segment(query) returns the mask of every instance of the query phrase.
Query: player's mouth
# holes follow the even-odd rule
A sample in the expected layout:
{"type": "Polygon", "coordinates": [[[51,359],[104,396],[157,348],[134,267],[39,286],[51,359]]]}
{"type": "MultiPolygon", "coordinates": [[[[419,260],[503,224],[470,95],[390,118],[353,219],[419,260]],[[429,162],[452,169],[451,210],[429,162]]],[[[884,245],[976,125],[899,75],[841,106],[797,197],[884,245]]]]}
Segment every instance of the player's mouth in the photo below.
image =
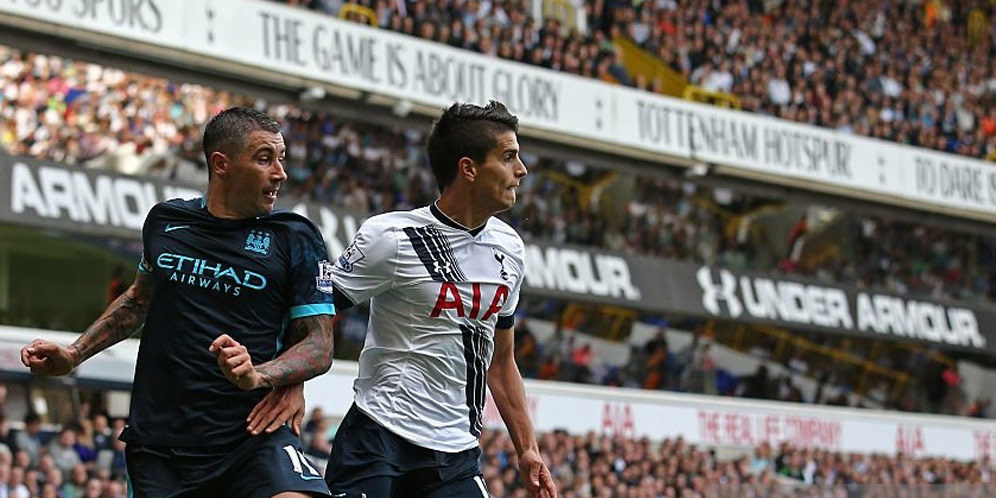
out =
{"type": "Polygon", "coordinates": [[[275,202],[278,195],[279,190],[279,186],[277,187],[267,188],[263,190],[263,194],[265,199],[271,203],[275,202]]]}
{"type": "Polygon", "coordinates": [[[514,192],[516,191],[516,190],[519,186],[519,184],[515,184],[507,188],[507,190],[514,192]]]}

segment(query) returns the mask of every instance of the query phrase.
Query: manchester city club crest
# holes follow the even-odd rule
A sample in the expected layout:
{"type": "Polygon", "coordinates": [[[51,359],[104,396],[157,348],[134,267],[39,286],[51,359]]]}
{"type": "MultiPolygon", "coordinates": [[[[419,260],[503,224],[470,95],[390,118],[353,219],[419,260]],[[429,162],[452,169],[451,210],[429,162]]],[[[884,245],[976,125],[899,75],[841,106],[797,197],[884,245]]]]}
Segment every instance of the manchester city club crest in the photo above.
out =
{"type": "Polygon", "coordinates": [[[323,260],[318,262],[318,275],[316,278],[316,286],[319,291],[329,294],[332,294],[334,286],[333,285],[332,275],[333,271],[333,264],[327,260],[323,260]]]}
{"type": "Polygon", "coordinates": [[[254,229],[249,231],[245,242],[244,249],[245,251],[259,255],[268,256],[272,251],[272,233],[267,230],[260,230],[254,229]]]}

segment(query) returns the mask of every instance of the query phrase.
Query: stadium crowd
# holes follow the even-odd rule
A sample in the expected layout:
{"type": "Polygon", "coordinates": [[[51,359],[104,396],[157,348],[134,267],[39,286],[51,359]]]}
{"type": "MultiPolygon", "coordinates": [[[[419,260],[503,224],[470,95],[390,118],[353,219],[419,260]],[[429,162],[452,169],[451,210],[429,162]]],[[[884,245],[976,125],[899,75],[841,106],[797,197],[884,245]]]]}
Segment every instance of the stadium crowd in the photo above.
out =
{"type": "Polygon", "coordinates": [[[854,397],[858,377],[847,373],[847,368],[826,356],[806,354],[801,349],[784,358],[773,358],[770,352],[756,349],[749,353],[761,360],[752,373],[734,374],[715,351],[719,344],[707,327],[700,328],[689,343],[676,347],[670,344],[662,329],[644,343],[635,345],[624,364],[616,364],[598,355],[591,345],[590,335],[562,328],[545,341],[539,341],[529,328],[529,320],[522,320],[516,329],[516,361],[524,378],[704,394],[827,405],[881,408],[898,411],[947,414],[984,418],[996,416],[991,410],[991,399],[984,394],[980,398],[972,399],[964,389],[958,368],[944,362],[936,352],[919,352],[893,351],[888,359],[880,362],[900,371],[921,372],[899,389],[888,383],[875,385],[854,397]],[[812,379],[813,387],[805,391],[799,383],[802,378],[812,379]]]}
{"type": "Polygon", "coordinates": [[[357,0],[281,0],[336,16],[345,3],[355,3],[374,9],[380,27],[498,57],[655,91],[662,83],[628,75],[613,39],[625,35],[693,83],[707,90],[737,95],[744,110],[862,135],[979,158],[996,159],[996,30],[992,21],[996,5],[984,0],[962,1],[937,0],[902,2],[879,0],[843,4],[832,0],[789,0],[769,3],[756,0],[699,0],[636,2],[605,0],[585,2],[588,33],[567,30],[558,20],[532,18],[527,1],[357,0]]]}
{"type": "Polygon", "coordinates": [[[652,2],[615,6],[603,27],[615,25],[684,74],[692,82],[709,90],[733,93],[739,97],[745,110],[863,135],[975,157],[996,157],[996,33],[990,22],[995,11],[992,1],[947,1],[897,2],[881,0],[843,3],[826,0],[787,0],[769,12],[762,12],[762,2],[692,0],[685,2],[652,2]]]}
{"type": "MultiPolygon", "coordinates": [[[[916,458],[909,455],[878,455],[846,454],[815,448],[798,448],[786,443],[729,451],[723,459],[714,451],[676,438],[655,442],[629,434],[571,434],[561,431],[540,434],[537,442],[563,497],[580,498],[677,497],[904,496],[948,496],[971,497],[993,496],[993,464],[988,458],[967,462],[938,458],[916,458]]],[[[57,426],[43,425],[39,416],[30,412],[16,430],[5,416],[0,415],[0,495],[9,498],[124,498],[127,494],[123,443],[116,438],[126,420],[109,418],[103,413],[89,413],[89,405],[83,402],[80,417],[57,426]]],[[[483,473],[492,498],[522,498],[527,496],[519,478],[513,444],[505,432],[485,430],[481,438],[483,473]]],[[[301,434],[306,452],[322,470],[329,455],[336,428],[320,407],[312,410],[301,434]]]]}
{"type": "Polygon", "coordinates": [[[21,429],[15,430],[6,416],[0,414],[0,496],[7,498],[125,498],[128,494],[126,480],[124,444],[115,437],[124,427],[125,419],[110,420],[104,413],[90,413],[85,402],[77,420],[67,421],[54,433],[43,430],[42,418],[31,412],[24,418],[21,429]]]}
{"type": "MultiPolygon", "coordinates": [[[[576,435],[558,431],[541,435],[540,448],[564,497],[678,497],[765,496],[910,496],[909,492],[925,484],[947,484],[951,489],[949,495],[938,489],[938,496],[981,496],[993,491],[990,462],[961,462],[944,459],[918,459],[902,455],[897,456],[846,454],[811,448],[796,448],[783,442],[776,450],[764,442],[750,454],[724,460],[717,457],[714,451],[691,444],[679,438],[653,443],[646,439],[623,435],[576,435]],[[881,487],[886,493],[874,493],[875,487],[881,487]],[[976,494],[965,494],[969,489],[976,494]],[[956,489],[963,494],[954,495],[956,489]]],[[[524,497],[523,489],[515,478],[514,450],[507,434],[489,430],[481,438],[485,478],[493,497],[524,497]]]]}
{"type": "MultiPolygon", "coordinates": [[[[691,444],[679,437],[656,442],[629,434],[571,434],[560,430],[539,435],[540,450],[551,471],[561,496],[568,498],[749,497],[828,497],[871,496],[889,498],[898,496],[981,497],[994,492],[993,467],[990,459],[968,462],[937,458],[917,458],[907,455],[875,455],[849,454],[814,448],[797,448],[785,442],[774,446],[764,443],[748,450],[734,451],[727,458],[719,458],[716,451],[691,444]]],[[[506,433],[487,429],[481,436],[483,476],[492,498],[523,498],[528,496],[519,478],[513,444],[506,433]]],[[[335,431],[320,409],[314,411],[302,434],[308,454],[320,462],[328,458],[335,431]]]]}
{"type": "MultiPolygon", "coordinates": [[[[524,180],[521,200],[507,218],[526,237],[727,266],[736,269],[779,270],[810,275],[831,282],[880,287],[902,294],[974,300],[996,298],[996,275],[992,264],[993,240],[986,237],[861,216],[848,220],[848,238],[854,242],[853,253],[834,252],[832,257],[810,264],[778,260],[762,267],[761,249],[750,241],[751,213],[765,201],[723,189],[715,190],[678,180],[641,176],[628,178],[628,200],[613,207],[598,190],[575,188],[609,174],[577,163],[543,159],[524,151],[524,158],[534,173],[524,180]]],[[[63,162],[103,165],[127,173],[151,174],[200,185],[205,179],[198,131],[210,115],[233,104],[263,104],[248,97],[197,85],[179,83],[72,60],[0,47],[0,144],[7,153],[63,162]]],[[[289,105],[270,105],[266,109],[285,122],[288,150],[289,193],[297,197],[365,212],[381,212],[424,205],[436,197],[435,186],[424,154],[422,133],[347,122],[319,113],[306,112],[289,105]]],[[[806,237],[805,223],[786,246],[806,237]]]]}

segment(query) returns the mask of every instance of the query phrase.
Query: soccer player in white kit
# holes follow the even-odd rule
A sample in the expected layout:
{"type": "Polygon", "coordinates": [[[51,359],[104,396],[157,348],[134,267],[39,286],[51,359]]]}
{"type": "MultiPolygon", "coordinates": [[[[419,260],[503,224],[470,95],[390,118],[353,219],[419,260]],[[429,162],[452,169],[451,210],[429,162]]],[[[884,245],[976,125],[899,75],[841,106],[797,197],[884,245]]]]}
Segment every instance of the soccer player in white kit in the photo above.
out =
{"type": "Polygon", "coordinates": [[[341,310],[370,299],[370,317],[367,337],[359,359],[359,374],[354,383],[355,401],[338,429],[325,477],[333,497],[401,498],[406,497],[452,498],[489,496],[481,476],[479,440],[487,384],[517,451],[521,479],[532,497],[556,497],[555,485],[539,453],[527,408],[523,383],[513,357],[514,316],[524,275],[524,245],[512,227],[492,216],[513,206],[518,185],[528,171],[520,159],[517,139],[518,121],[501,103],[492,101],[486,107],[455,103],[436,122],[428,139],[428,156],[442,196],[430,206],[371,217],[360,228],[353,242],[319,280],[319,286],[332,285],[336,304],[341,310]]]}

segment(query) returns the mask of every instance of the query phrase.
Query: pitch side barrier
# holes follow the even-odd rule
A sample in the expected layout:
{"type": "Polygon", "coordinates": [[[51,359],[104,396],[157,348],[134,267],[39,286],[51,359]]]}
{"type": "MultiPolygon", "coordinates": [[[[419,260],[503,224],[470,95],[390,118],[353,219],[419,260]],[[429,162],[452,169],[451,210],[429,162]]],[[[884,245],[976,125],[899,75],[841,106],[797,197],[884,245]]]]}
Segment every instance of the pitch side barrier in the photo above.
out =
{"type": "Polygon", "coordinates": [[[707,165],[712,174],[730,176],[976,220],[996,221],[996,168],[983,161],[687,101],[478,54],[280,4],[258,0],[133,0],[129,1],[49,0],[7,0],[0,2],[0,26],[50,41],[53,36],[69,45],[96,48],[126,59],[188,68],[236,81],[251,81],[264,86],[297,91],[312,96],[335,95],[365,103],[375,113],[400,103],[419,114],[433,115],[456,100],[482,103],[489,99],[503,100],[521,119],[525,136],[624,157],[685,167],[707,165]]]}
{"type": "MultiPolygon", "coordinates": [[[[808,405],[606,387],[534,380],[525,380],[531,419],[537,431],[565,430],[571,434],[600,433],[655,439],[681,437],[692,443],[708,446],[751,448],[765,442],[774,445],[786,442],[796,446],[822,448],[835,451],[946,457],[967,460],[996,457],[996,425],[990,420],[808,405]]],[[[306,383],[305,392],[310,407],[321,406],[332,417],[343,417],[352,402],[352,383],[357,373],[357,363],[349,361],[336,361],[329,373],[306,383]]],[[[87,361],[73,376],[79,384],[114,381],[119,389],[130,383],[138,348],[137,340],[130,339],[87,361]]],[[[11,361],[21,346],[37,336],[65,344],[71,343],[78,334],[0,326],[0,376],[28,378],[28,372],[19,361],[11,361]]],[[[502,430],[503,425],[489,392],[484,417],[485,427],[502,430]]]]}
{"type": "MultiPolygon", "coordinates": [[[[985,304],[905,297],[894,294],[760,272],[742,272],[681,261],[609,252],[587,247],[555,245],[539,241],[526,243],[527,270],[524,291],[551,298],[613,305],[646,311],[778,326],[783,328],[897,341],[912,341],[948,350],[996,355],[996,308],[985,304]]],[[[0,156],[0,222],[89,234],[139,238],[145,215],[155,203],[175,197],[190,198],[202,195],[196,188],[172,184],[162,180],[70,167],[35,160],[0,156]]],[[[349,243],[366,215],[281,196],[279,205],[310,218],[323,233],[331,257],[338,257],[349,243]]]]}

